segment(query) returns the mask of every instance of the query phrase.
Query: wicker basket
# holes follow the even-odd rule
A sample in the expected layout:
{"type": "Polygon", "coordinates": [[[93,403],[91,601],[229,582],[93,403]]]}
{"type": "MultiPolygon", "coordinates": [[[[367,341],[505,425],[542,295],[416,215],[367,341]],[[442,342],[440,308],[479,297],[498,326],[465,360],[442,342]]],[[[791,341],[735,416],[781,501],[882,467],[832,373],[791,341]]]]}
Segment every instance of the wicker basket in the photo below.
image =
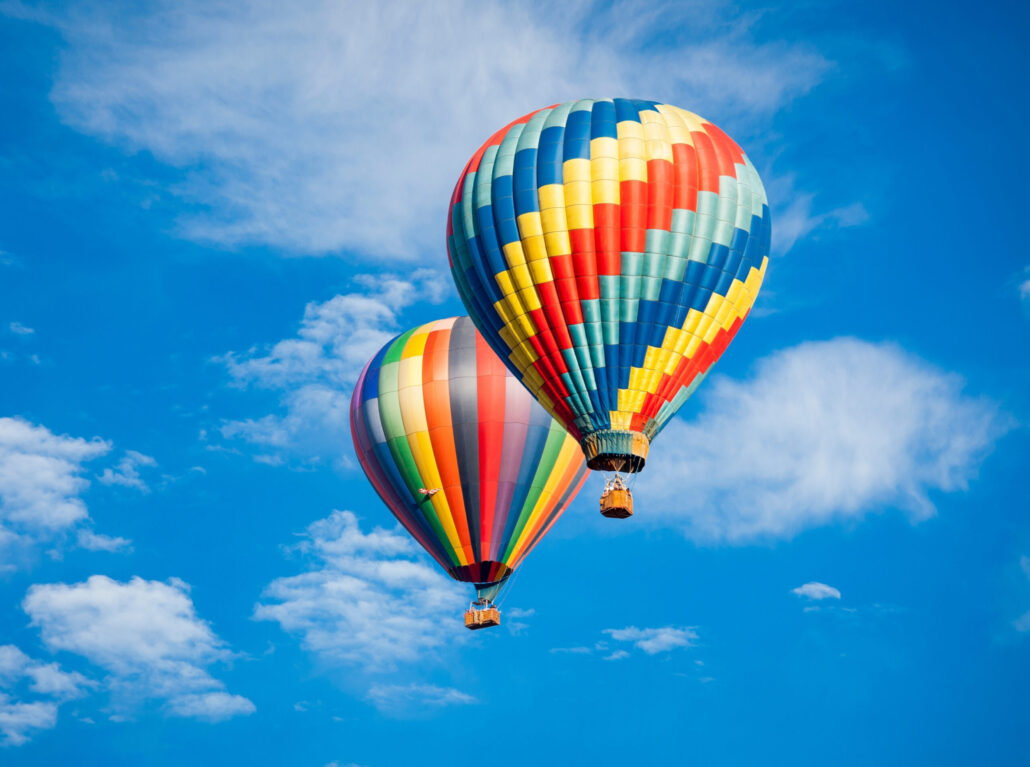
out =
{"type": "Polygon", "coordinates": [[[498,609],[494,607],[480,609],[470,609],[465,612],[464,616],[466,629],[475,630],[500,625],[500,614],[498,609]]]}
{"type": "Polygon", "coordinates": [[[623,519],[633,515],[633,503],[631,494],[629,490],[624,488],[613,488],[608,490],[601,496],[600,503],[600,510],[602,515],[609,518],[614,518],[623,519]]]}

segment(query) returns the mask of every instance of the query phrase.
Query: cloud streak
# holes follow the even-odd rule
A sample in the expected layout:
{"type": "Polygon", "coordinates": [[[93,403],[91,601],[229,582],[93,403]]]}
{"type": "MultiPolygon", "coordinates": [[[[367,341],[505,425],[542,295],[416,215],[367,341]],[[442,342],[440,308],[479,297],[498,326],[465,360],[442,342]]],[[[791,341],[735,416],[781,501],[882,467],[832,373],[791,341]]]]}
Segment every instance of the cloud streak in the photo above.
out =
{"type": "Polygon", "coordinates": [[[209,666],[230,661],[234,656],[206,622],[198,618],[186,584],[174,578],[170,582],[148,581],[135,576],[127,582],[119,582],[102,575],[93,575],[84,582],[70,585],[64,583],[33,585],[21,604],[49,650],[77,654],[105,672],[104,684],[111,695],[113,708],[121,718],[134,712],[148,699],[163,702],[166,715],[216,721],[252,713],[256,708],[248,699],[225,692],[223,683],[209,674],[209,666]]]}
{"type": "Polygon", "coordinates": [[[298,253],[353,251],[411,261],[440,253],[445,204],[462,165],[486,136],[521,113],[558,101],[586,96],[643,95],[681,104],[738,131],[762,121],[818,84],[831,66],[821,54],[795,41],[761,39],[748,16],[723,3],[627,2],[614,7],[598,2],[508,4],[459,0],[440,7],[411,2],[339,3],[317,0],[286,5],[268,2],[206,3],[195,1],[144,6],[88,3],[60,12],[8,8],[7,12],[53,26],[64,38],[51,98],[64,123],[130,152],[145,151],[183,174],[166,192],[185,201],[192,212],[179,220],[183,236],[225,245],[264,244],[298,253]]]}
{"type": "Polygon", "coordinates": [[[745,542],[764,537],[789,537],[804,529],[843,519],[858,519],[868,513],[892,506],[906,510],[915,521],[935,514],[931,493],[964,491],[993,444],[1009,427],[1009,420],[992,402],[966,395],[960,378],[936,369],[894,345],[840,337],[829,341],[805,343],[776,353],[758,362],[753,376],[744,382],[718,377],[706,383],[701,399],[705,407],[691,423],[675,419],[660,436],[637,492],[653,519],[679,528],[695,540],[745,542]]]}
{"type": "Polygon", "coordinates": [[[790,592],[805,599],[818,601],[828,599],[840,600],[841,594],[839,590],[829,585],[818,582],[808,582],[800,586],[793,589],[790,592]]]}
{"type": "MultiPolygon", "coordinates": [[[[5,552],[9,561],[25,554],[42,544],[63,542],[69,533],[74,533],[80,546],[92,550],[115,550],[129,546],[129,540],[101,535],[92,531],[87,507],[82,496],[91,484],[84,476],[89,464],[110,453],[113,444],[97,437],[90,439],[55,434],[45,427],[19,418],[2,417],[0,421],[0,552],[5,552]]],[[[140,455],[129,450],[128,455],[140,455]]],[[[106,469],[100,480],[110,471],[106,469]]]]}
{"type": "Polygon", "coordinates": [[[37,733],[57,726],[59,704],[87,695],[87,691],[97,686],[95,682],[76,672],[65,672],[55,663],[44,663],[32,659],[14,645],[0,645],[0,733],[3,737],[0,744],[18,746],[27,742],[37,733]],[[23,693],[16,695],[14,690],[27,681],[27,690],[23,693]]]}
{"type": "Polygon", "coordinates": [[[297,550],[307,558],[311,568],[301,574],[276,579],[267,586],[253,615],[257,619],[277,622],[286,632],[300,636],[301,645],[327,665],[357,667],[370,672],[392,671],[400,664],[425,663],[444,649],[463,640],[459,614],[465,600],[461,588],[427,563],[404,533],[378,528],[364,533],[355,514],[348,511],[335,511],[328,517],[309,526],[297,550]]]}
{"type": "Polygon", "coordinates": [[[258,459],[281,464],[284,454],[298,455],[309,461],[341,462],[341,445],[349,444],[349,401],[354,382],[364,365],[380,348],[400,331],[398,319],[405,308],[420,302],[439,303],[452,291],[449,279],[436,270],[417,269],[404,278],[392,275],[358,275],[353,282],[364,290],[338,295],[324,302],[307,304],[297,336],[279,341],[269,348],[252,348],[245,353],[228,353],[215,360],[224,364],[236,387],[254,386],[281,392],[281,413],[223,423],[219,431],[226,439],[241,439],[263,449],[258,459]]]}

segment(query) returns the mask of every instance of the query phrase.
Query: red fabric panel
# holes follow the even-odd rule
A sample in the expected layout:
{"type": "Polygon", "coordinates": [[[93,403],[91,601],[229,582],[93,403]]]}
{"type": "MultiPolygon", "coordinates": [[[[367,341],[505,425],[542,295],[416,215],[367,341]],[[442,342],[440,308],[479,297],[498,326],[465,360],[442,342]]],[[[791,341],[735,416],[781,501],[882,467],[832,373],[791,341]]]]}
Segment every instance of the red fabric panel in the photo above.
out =
{"type": "Polygon", "coordinates": [[[646,228],[667,231],[671,230],[673,200],[674,170],[672,163],[667,160],[657,159],[648,162],[648,181],[647,185],[648,199],[648,212],[646,228]]]}

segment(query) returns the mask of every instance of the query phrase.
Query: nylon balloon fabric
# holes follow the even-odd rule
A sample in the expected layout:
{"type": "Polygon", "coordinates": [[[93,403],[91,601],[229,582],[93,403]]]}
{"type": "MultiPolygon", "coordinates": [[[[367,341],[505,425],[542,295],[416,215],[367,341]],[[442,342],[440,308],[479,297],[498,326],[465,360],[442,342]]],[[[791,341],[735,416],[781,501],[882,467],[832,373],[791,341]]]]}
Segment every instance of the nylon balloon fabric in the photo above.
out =
{"type": "Polygon", "coordinates": [[[361,466],[384,502],[407,530],[455,579],[482,585],[495,584],[508,576],[549,530],[581,488],[588,471],[579,445],[531,396],[498,359],[468,317],[434,321],[404,333],[383,347],[362,371],[352,397],[350,414],[353,440],[361,466]]]}
{"type": "Polygon", "coordinates": [[[649,100],[587,100],[563,103],[528,114],[497,132],[477,151],[463,171],[451,199],[447,238],[452,274],[471,318],[497,353],[535,396],[581,443],[591,468],[636,471],[643,467],[651,441],[700,384],[748,316],[767,268],[771,231],[768,204],[759,175],[743,151],[719,128],[687,110],[649,100]]]}

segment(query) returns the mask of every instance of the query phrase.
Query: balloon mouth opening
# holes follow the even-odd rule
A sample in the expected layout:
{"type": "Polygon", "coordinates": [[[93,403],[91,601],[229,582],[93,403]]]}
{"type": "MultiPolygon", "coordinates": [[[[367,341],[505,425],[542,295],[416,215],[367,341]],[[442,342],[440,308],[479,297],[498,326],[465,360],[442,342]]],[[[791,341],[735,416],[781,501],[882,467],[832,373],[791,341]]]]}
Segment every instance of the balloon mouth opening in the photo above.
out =
{"type": "Polygon", "coordinates": [[[447,571],[457,580],[471,584],[475,588],[476,594],[475,604],[492,604],[513,571],[508,565],[491,560],[461,566],[451,568],[447,571]]]}
{"type": "Polygon", "coordinates": [[[649,439],[643,433],[617,430],[607,430],[593,433],[585,437],[581,444],[589,469],[597,471],[610,471],[633,473],[641,471],[645,465],[649,450],[649,439]]]}

